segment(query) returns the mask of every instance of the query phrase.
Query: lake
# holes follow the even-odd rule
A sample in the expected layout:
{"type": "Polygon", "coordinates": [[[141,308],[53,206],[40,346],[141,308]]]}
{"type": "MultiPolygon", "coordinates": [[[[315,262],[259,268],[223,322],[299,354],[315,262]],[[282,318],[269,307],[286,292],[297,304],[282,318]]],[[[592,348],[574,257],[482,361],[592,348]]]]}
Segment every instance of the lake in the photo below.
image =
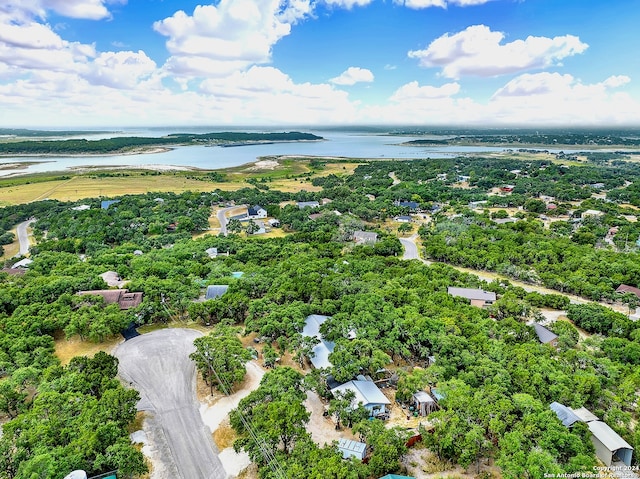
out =
{"type": "MultiPolygon", "coordinates": [[[[411,136],[395,136],[322,131],[318,135],[323,137],[326,141],[312,142],[280,143],[229,147],[181,146],[162,153],[130,155],[55,157],[0,157],[0,166],[36,161],[25,168],[8,168],[0,170],[0,176],[54,171],[59,172],[87,166],[125,166],[168,165],[180,167],[191,167],[203,169],[221,169],[234,167],[254,162],[261,156],[293,155],[331,157],[391,159],[443,158],[476,153],[503,151],[503,147],[465,146],[433,146],[429,147],[399,146],[400,143],[425,137],[411,136]]],[[[108,135],[103,134],[99,137],[130,136],[161,136],[171,132],[142,130],[108,135]]],[[[87,139],[99,139],[94,137],[88,135],[87,139]]],[[[562,150],[567,154],[575,151],[562,150]]],[[[550,153],[561,151],[549,149],[550,153]]]]}

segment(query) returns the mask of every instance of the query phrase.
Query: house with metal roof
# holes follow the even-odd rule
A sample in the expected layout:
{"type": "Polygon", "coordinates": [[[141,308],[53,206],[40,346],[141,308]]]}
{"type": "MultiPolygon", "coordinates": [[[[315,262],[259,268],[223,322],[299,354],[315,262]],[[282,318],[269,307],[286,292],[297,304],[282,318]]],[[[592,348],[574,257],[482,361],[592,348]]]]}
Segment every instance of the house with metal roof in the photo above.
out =
{"type": "Polygon", "coordinates": [[[208,285],[205,296],[205,300],[217,299],[218,298],[225,294],[229,287],[228,285],[208,285]]]}
{"type": "Polygon", "coordinates": [[[577,416],[571,408],[557,402],[552,402],[550,405],[550,409],[552,409],[565,427],[570,427],[577,422],[582,422],[581,418],[577,416]]]}
{"type": "Polygon", "coordinates": [[[484,307],[491,304],[496,301],[496,293],[492,292],[488,292],[480,289],[453,287],[448,287],[447,290],[448,294],[457,297],[465,298],[470,300],[472,306],[484,307]]]}
{"type": "Polygon", "coordinates": [[[105,304],[118,304],[121,310],[130,309],[135,307],[141,304],[143,297],[143,292],[130,292],[126,289],[109,289],[107,290],[91,290],[78,292],[78,295],[90,295],[101,296],[103,299],[105,304]]]}
{"type": "Polygon", "coordinates": [[[325,340],[320,332],[320,327],[329,317],[327,316],[312,314],[305,319],[305,324],[302,331],[302,335],[308,337],[313,337],[317,338],[319,342],[313,347],[312,352],[309,358],[313,366],[317,369],[328,368],[332,366],[332,365],[328,358],[333,351],[335,346],[333,342],[325,340]]]}
{"type": "Polygon", "coordinates": [[[558,335],[557,335],[542,325],[534,321],[533,326],[536,334],[541,344],[548,344],[556,348],[558,344],[558,335]]]}
{"type": "Polygon", "coordinates": [[[320,205],[318,201],[301,201],[296,203],[299,209],[310,208],[318,208],[320,205]]]}
{"type": "Polygon", "coordinates": [[[330,390],[332,394],[340,393],[344,393],[351,390],[354,394],[353,406],[361,405],[369,411],[370,416],[374,417],[383,414],[387,413],[387,406],[392,404],[373,381],[352,380],[330,390]]]}

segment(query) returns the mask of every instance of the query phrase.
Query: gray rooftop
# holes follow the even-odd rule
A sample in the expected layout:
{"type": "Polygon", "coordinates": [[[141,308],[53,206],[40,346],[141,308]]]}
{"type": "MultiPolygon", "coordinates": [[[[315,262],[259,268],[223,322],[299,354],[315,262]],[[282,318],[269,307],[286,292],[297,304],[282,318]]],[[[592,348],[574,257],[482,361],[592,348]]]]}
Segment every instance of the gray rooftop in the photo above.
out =
{"type": "Polygon", "coordinates": [[[366,443],[359,442],[343,438],[338,440],[338,447],[339,449],[357,453],[362,454],[366,451],[366,443]]]}
{"type": "Polygon", "coordinates": [[[384,394],[383,394],[373,381],[366,381],[352,380],[331,390],[332,394],[336,392],[344,392],[350,390],[355,393],[354,404],[362,403],[363,407],[372,404],[391,404],[384,394]]]}
{"type": "Polygon", "coordinates": [[[545,327],[538,323],[533,323],[533,326],[540,342],[546,344],[552,342],[559,337],[554,333],[545,327]]]}
{"type": "Polygon", "coordinates": [[[210,299],[215,299],[220,297],[225,294],[229,287],[228,285],[209,285],[207,288],[205,299],[209,300],[210,299]]]}
{"type": "Polygon", "coordinates": [[[589,422],[593,421],[597,421],[600,419],[596,416],[590,411],[584,407],[582,407],[578,409],[572,409],[575,415],[579,417],[581,421],[588,423],[589,422]]]}
{"type": "Polygon", "coordinates": [[[314,346],[312,350],[314,353],[310,360],[314,367],[318,369],[331,367],[332,365],[328,358],[333,351],[335,346],[334,342],[324,340],[320,332],[320,326],[330,317],[326,316],[313,314],[306,318],[304,327],[302,331],[302,336],[314,337],[318,338],[319,343],[314,346]]]}
{"type": "Polygon", "coordinates": [[[630,445],[609,426],[605,423],[601,421],[593,421],[588,423],[589,428],[594,437],[595,437],[611,451],[616,451],[620,449],[629,449],[633,450],[633,447],[630,445]]]}
{"type": "Polygon", "coordinates": [[[472,300],[495,301],[496,299],[496,294],[493,292],[489,292],[479,289],[466,288],[454,287],[448,287],[447,293],[457,297],[461,297],[472,300]]]}

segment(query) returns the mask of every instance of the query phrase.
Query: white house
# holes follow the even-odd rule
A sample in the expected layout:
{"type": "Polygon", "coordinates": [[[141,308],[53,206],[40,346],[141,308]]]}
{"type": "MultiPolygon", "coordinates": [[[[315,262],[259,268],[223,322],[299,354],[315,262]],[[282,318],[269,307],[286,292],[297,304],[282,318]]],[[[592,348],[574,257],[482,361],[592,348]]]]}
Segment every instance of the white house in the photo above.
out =
{"type": "Polygon", "coordinates": [[[387,412],[387,406],[391,403],[373,381],[352,380],[335,388],[331,389],[331,394],[344,393],[351,390],[354,394],[354,399],[352,404],[355,408],[359,404],[369,411],[369,415],[374,417],[387,412]]]}
{"type": "Polygon", "coordinates": [[[267,216],[267,212],[265,209],[258,205],[253,205],[248,208],[247,212],[247,216],[249,219],[260,218],[266,218],[267,216]]]}

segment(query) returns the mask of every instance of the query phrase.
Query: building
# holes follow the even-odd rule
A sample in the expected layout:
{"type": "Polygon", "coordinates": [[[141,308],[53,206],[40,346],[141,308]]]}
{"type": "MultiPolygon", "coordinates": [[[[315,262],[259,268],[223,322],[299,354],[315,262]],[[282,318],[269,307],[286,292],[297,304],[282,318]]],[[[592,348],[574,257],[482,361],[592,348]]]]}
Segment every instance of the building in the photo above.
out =
{"type": "Polygon", "coordinates": [[[205,296],[205,300],[217,299],[226,293],[229,287],[228,285],[208,285],[205,296]]]}
{"type": "Polygon", "coordinates": [[[87,210],[91,208],[90,205],[82,204],[75,207],[70,208],[75,211],[83,211],[87,210]]]}
{"type": "Polygon", "coordinates": [[[548,344],[556,348],[558,345],[558,335],[557,335],[542,325],[534,321],[533,326],[540,343],[544,344],[548,344]]]}
{"type": "Polygon", "coordinates": [[[416,409],[421,416],[426,416],[437,409],[438,405],[434,398],[425,391],[418,391],[412,395],[413,404],[416,409]]]}
{"type": "Polygon", "coordinates": [[[342,455],[343,459],[348,459],[352,457],[362,461],[366,455],[366,451],[367,447],[366,443],[359,442],[342,438],[338,442],[338,448],[342,455]]]}
{"type": "Polygon", "coordinates": [[[394,474],[388,474],[378,479],[415,479],[414,477],[410,476],[406,476],[394,474]]]}
{"type": "Polygon", "coordinates": [[[320,333],[320,326],[330,317],[326,316],[313,314],[307,317],[302,331],[302,335],[308,337],[314,337],[318,339],[319,343],[312,348],[312,353],[309,359],[313,366],[317,369],[328,368],[332,366],[332,365],[328,358],[333,351],[335,346],[333,342],[325,340],[320,333]]]}
{"type": "Polygon", "coordinates": [[[635,287],[623,284],[620,284],[616,290],[616,293],[623,294],[627,293],[631,293],[633,294],[640,299],[640,289],[635,287]]]}
{"type": "Polygon", "coordinates": [[[110,206],[119,202],[121,200],[104,200],[102,201],[101,202],[101,209],[107,210],[110,206]]]}
{"type": "Polygon", "coordinates": [[[32,262],[34,261],[29,258],[23,258],[22,260],[18,261],[11,266],[11,269],[28,269],[32,262]]]}
{"type": "Polygon", "coordinates": [[[373,244],[377,242],[377,233],[372,232],[358,231],[354,231],[353,238],[356,244],[373,244]]]}
{"type": "Polygon", "coordinates": [[[407,201],[399,200],[394,202],[394,205],[397,206],[407,208],[412,211],[415,211],[419,209],[419,205],[417,202],[413,201],[407,201]]]}
{"type": "Polygon", "coordinates": [[[205,251],[209,257],[210,258],[212,259],[217,258],[218,254],[218,249],[214,247],[212,247],[205,250],[205,251]]]}
{"type": "Polygon", "coordinates": [[[483,307],[492,304],[496,301],[496,294],[493,292],[489,292],[479,289],[452,287],[448,287],[448,293],[455,297],[459,297],[469,299],[472,306],[483,307]]]}
{"type": "Polygon", "coordinates": [[[331,389],[331,394],[344,393],[351,390],[354,394],[353,406],[361,405],[368,410],[371,417],[383,415],[387,413],[387,406],[391,403],[373,381],[364,380],[353,380],[331,389]]]}
{"type": "Polygon", "coordinates": [[[279,219],[272,218],[267,221],[270,227],[280,227],[281,224],[279,219]]]}
{"type": "Polygon", "coordinates": [[[509,193],[514,191],[515,185],[505,185],[500,188],[500,191],[504,192],[508,192],[509,193]]]}
{"type": "Polygon", "coordinates": [[[633,452],[633,448],[609,426],[584,407],[579,409],[573,409],[556,402],[549,406],[566,427],[571,427],[577,422],[582,422],[586,423],[591,433],[591,440],[594,446],[596,456],[608,467],[617,462],[622,463],[627,466],[631,465],[633,452]]]}
{"type": "Polygon", "coordinates": [[[590,209],[585,211],[582,214],[582,218],[592,217],[597,218],[598,218],[604,215],[603,211],[590,209]]]}
{"type": "Polygon", "coordinates": [[[398,222],[404,223],[408,223],[412,222],[412,220],[411,216],[406,215],[402,215],[394,218],[395,221],[398,222]]]}
{"type": "Polygon", "coordinates": [[[99,290],[81,291],[76,294],[81,295],[86,295],[101,296],[103,299],[105,304],[118,304],[121,310],[130,309],[136,307],[141,304],[143,297],[143,292],[130,292],[126,289],[110,289],[108,290],[99,290]]]}
{"type": "Polygon", "coordinates": [[[267,212],[265,209],[258,205],[253,205],[248,208],[247,212],[247,216],[249,219],[260,218],[266,218],[267,216],[267,212]]]}
{"type": "Polygon", "coordinates": [[[318,208],[320,205],[318,201],[304,201],[300,202],[296,202],[299,209],[310,208],[318,208]]]}

